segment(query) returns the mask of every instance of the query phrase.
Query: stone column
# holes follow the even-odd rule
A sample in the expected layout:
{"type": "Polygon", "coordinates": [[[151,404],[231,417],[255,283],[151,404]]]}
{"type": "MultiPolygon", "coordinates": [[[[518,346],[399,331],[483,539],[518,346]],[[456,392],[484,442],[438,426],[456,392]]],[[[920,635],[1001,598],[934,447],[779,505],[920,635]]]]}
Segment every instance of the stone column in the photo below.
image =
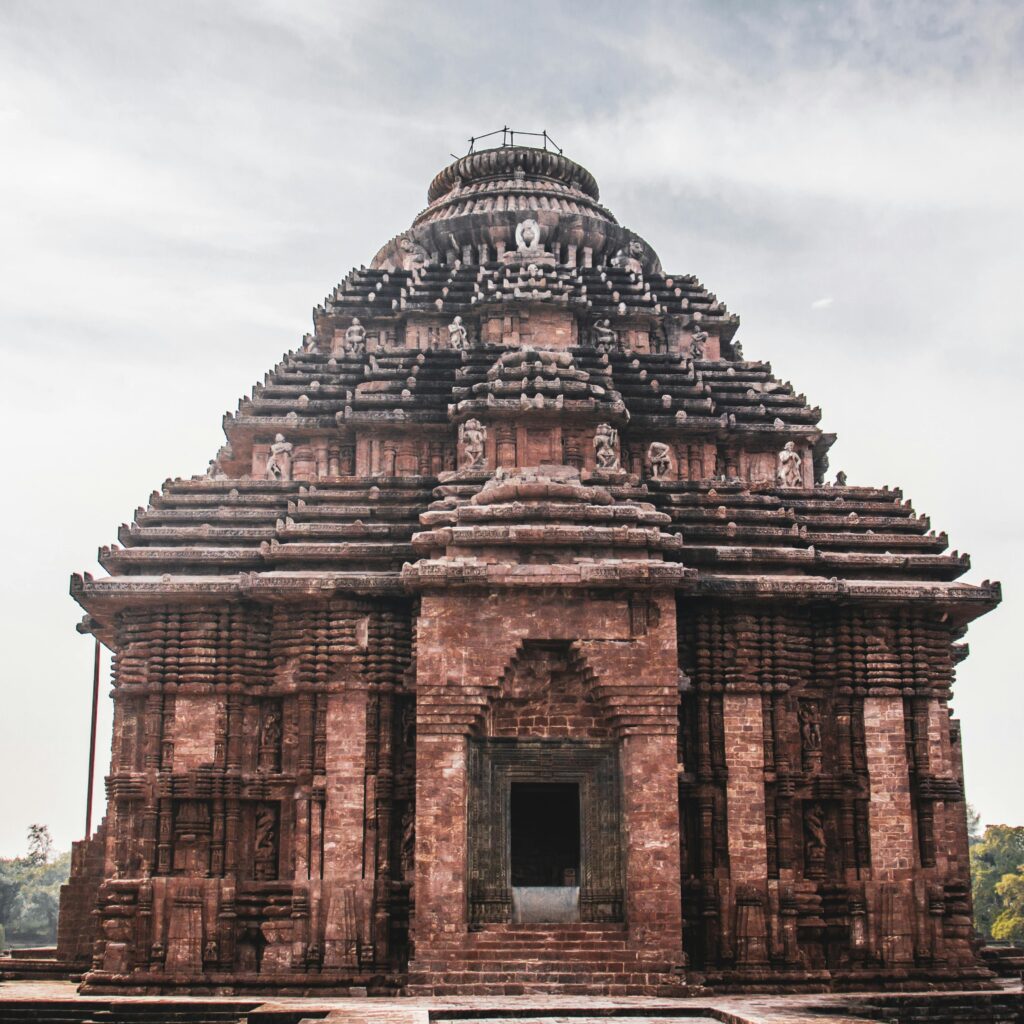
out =
{"type": "Polygon", "coordinates": [[[464,737],[441,734],[418,734],[417,738],[416,805],[416,862],[415,881],[416,901],[415,934],[418,950],[430,946],[457,943],[459,935],[466,930],[466,802],[467,798],[466,743],[464,737]]]}
{"type": "Polygon", "coordinates": [[[903,699],[900,695],[866,697],[864,703],[864,725],[870,789],[869,820],[872,878],[878,946],[883,963],[888,967],[904,966],[914,962],[914,903],[911,880],[914,866],[914,844],[909,776],[907,762],[903,699]]]}
{"type": "Polygon", "coordinates": [[[730,876],[736,906],[733,936],[737,967],[749,968],[765,965],[768,959],[767,901],[767,836],[764,779],[764,725],[761,693],[726,693],[723,698],[723,729],[727,771],[727,818],[730,876]]]}
{"type": "Polygon", "coordinates": [[[767,846],[765,816],[764,757],[762,702],[759,694],[726,694],[723,699],[723,712],[726,761],[728,772],[727,799],[730,875],[734,883],[763,882],[767,876],[767,846]]]}
{"type": "Polygon", "coordinates": [[[364,829],[364,800],[366,741],[366,690],[353,687],[329,694],[327,701],[326,787],[323,821],[323,896],[327,903],[324,939],[324,967],[353,966],[355,931],[363,943],[369,939],[365,926],[370,909],[366,904],[372,892],[372,877],[368,886],[364,883],[362,857],[364,829]]]}
{"type": "Polygon", "coordinates": [[[909,878],[914,863],[911,802],[905,740],[903,701],[900,696],[865,697],[864,706],[864,725],[871,796],[869,810],[872,876],[875,881],[894,881],[909,878]]]}
{"type": "Polygon", "coordinates": [[[622,743],[623,801],[626,838],[626,915],[632,941],[642,950],[650,950],[652,958],[682,961],[678,799],[676,768],[676,738],[674,732],[626,734],[622,743]]]}

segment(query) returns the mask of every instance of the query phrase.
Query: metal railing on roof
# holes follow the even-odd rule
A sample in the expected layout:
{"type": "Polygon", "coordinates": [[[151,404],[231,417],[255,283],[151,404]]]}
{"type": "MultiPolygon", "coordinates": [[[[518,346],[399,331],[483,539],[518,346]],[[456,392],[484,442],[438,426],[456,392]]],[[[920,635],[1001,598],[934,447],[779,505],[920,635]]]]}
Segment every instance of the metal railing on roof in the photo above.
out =
{"type": "Polygon", "coordinates": [[[534,148],[542,148],[546,151],[550,150],[562,155],[562,148],[558,146],[545,130],[539,133],[514,130],[506,126],[478,137],[470,137],[468,155],[475,152],[476,144],[485,140],[501,135],[502,139],[501,144],[485,148],[500,148],[516,146],[516,136],[542,140],[541,145],[534,148]]]}

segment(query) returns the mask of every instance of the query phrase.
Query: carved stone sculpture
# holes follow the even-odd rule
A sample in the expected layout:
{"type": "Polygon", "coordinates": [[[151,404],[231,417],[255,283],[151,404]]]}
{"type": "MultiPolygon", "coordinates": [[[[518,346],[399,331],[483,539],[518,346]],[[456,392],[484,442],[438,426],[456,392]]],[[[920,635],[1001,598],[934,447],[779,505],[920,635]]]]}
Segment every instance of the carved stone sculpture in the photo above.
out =
{"type": "Polygon", "coordinates": [[[696,360],[703,359],[705,352],[705,347],[709,334],[697,324],[692,334],[689,352],[691,358],[696,360]]]}
{"type": "Polygon", "coordinates": [[[485,467],[485,453],[486,427],[474,418],[466,421],[460,426],[460,439],[463,455],[463,464],[461,468],[468,469],[480,469],[485,467]]]}
{"type": "Polygon", "coordinates": [[[822,762],[822,741],[819,705],[814,701],[800,702],[798,709],[798,714],[801,743],[802,761],[804,770],[817,774],[820,770],[822,762]]]}
{"type": "Polygon", "coordinates": [[[399,240],[398,245],[402,252],[403,269],[409,271],[421,269],[428,263],[428,255],[426,249],[409,235],[404,235],[399,240]]]}
{"type": "Polygon", "coordinates": [[[820,752],[822,748],[819,711],[816,703],[809,702],[800,704],[799,713],[801,740],[805,752],[820,752]]]}
{"type": "Polygon", "coordinates": [[[804,817],[805,847],[808,860],[811,861],[823,858],[826,850],[826,838],[824,820],[824,811],[821,804],[815,802],[807,810],[804,817]]]}
{"type": "Polygon", "coordinates": [[[617,451],[618,433],[613,427],[606,423],[598,424],[593,442],[595,453],[595,460],[598,469],[609,471],[618,470],[620,466],[619,456],[617,451]]]}
{"type": "Polygon", "coordinates": [[[592,332],[595,346],[599,351],[609,352],[615,349],[617,344],[617,332],[611,327],[609,319],[604,319],[595,323],[592,328],[592,332]]]}
{"type": "Polygon", "coordinates": [[[841,470],[836,473],[835,486],[839,487],[843,487],[847,486],[847,473],[841,470]]]}
{"type": "Polygon", "coordinates": [[[535,219],[526,218],[517,225],[515,237],[518,251],[523,252],[533,252],[541,249],[541,232],[539,223],[535,219]]]}
{"type": "Polygon", "coordinates": [[[282,734],[280,712],[274,707],[267,709],[264,715],[261,729],[259,753],[259,769],[266,771],[280,771],[280,758],[282,734]]]}
{"type": "Polygon", "coordinates": [[[794,441],[787,441],[778,456],[777,483],[783,487],[803,487],[802,459],[800,453],[796,451],[794,441]]]}
{"type": "Polygon", "coordinates": [[[667,476],[671,472],[672,466],[671,448],[663,442],[654,441],[649,445],[647,453],[647,463],[651,477],[655,479],[661,479],[667,476]]]}
{"type": "Polygon", "coordinates": [[[461,316],[456,315],[448,327],[449,343],[450,347],[456,350],[465,350],[469,347],[467,330],[463,324],[461,316]]]}
{"type": "Polygon", "coordinates": [[[292,469],[292,454],[294,446],[286,441],[283,434],[277,433],[271,447],[266,466],[266,479],[291,481],[292,469]]]}
{"type": "Polygon", "coordinates": [[[257,879],[273,879],[277,872],[277,850],[276,815],[271,807],[264,805],[257,806],[255,818],[255,833],[254,854],[255,872],[257,879]]]}
{"type": "Polygon", "coordinates": [[[344,352],[348,355],[361,355],[365,350],[366,332],[358,317],[354,317],[351,324],[345,333],[344,340],[344,352]]]}
{"type": "Polygon", "coordinates": [[[630,240],[627,246],[618,250],[609,262],[614,268],[627,269],[636,272],[642,272],[642,261],[644,254],[644,244],[635,238],[630,240]]]}

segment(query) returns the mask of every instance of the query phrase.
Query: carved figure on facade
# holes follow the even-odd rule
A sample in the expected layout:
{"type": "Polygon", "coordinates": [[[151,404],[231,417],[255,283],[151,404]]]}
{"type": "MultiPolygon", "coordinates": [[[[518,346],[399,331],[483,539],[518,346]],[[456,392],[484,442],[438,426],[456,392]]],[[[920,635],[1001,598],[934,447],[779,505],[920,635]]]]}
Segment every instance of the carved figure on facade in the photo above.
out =
{"type": "Polygon", "coordinates": [[[808,869],[808,874],[819,875],[823,872],[827,845],[826,840],[824,809],[820,803],[814,803],[805,809],[804,819],[805,859],[808,869]]]}
{"type": "Polygon", "coordinates": [[[620,466],[620,461],[617,449],[618,439],[618,433],[610,424],[602,423],[597,426],[593,443],[595,454],[595,461],[598,469],[608,471],[618,470],[620,466]]]}
{"type": "Polygon", "coordinates": [[[798,715],[801,744],[802,761],[804,770],[816,773],[821,770],[822,758],[822,743],[820,713],[818,704],[813,701],[801,701],[798,705],[798,715]]]}
{"type": "Polygon", "coordinates": [[[630,240],[627,246],[618,249],[610,261],[611,266],[620,269],[626,269],[636,272],[642,272],[642,261],[645,251],[643,243],[635,238],[630,240]]]}
{"type": "Polygon", "coordinates": [[[459,434],[463,455],[463,464],[461,468],[468,469],[480,469],[485,467],[485,447],[487,428],[474,418],[466,421],[461,425],[459,434]]]}
{"type": "Polygon", "coordinates": [[[254,851],[255,873],[256,878],[262,880],[273,879],[277,873],[277,826],[275,810],[268,805],[259,805],[256,810],[255,819],[255,834],[254,851]]]}
{"type": "Polygon", "coordinates": [[[452,349],[460,351],[466,350],[470,347],[468,332],[463,324],[461,316],[456,315],[453,320],[448,326],[449,345],[452,349]]]}
{"type": "Polygon", "coordinates": [[[415,814],[413,804],[407,804],[403,812],[402,823],[402,837],[400,853],[400,867],[403,879],[412,880],[415,869],[415,814]]]}
{"type": "Polygon", "coordinates": [[[612,327],[608,318],[595,322],[592,328],[592,334],[594,341],[594,347],[599,351],[606,352],[610,352],[616,349],[617,345],[617,333],[612,327]]]}
{"type": "Polygon", "coordinates": [[[280,770],[280,762],[282,733],[280,713],[276,707],[270,707],[265,711],[261,727],[258,763],[260,770],[273,772],[280,770]]]}
{"type": "Polygon", "coordinates": [[[802,458],[793,441],[787,441],[783,449],[778,455],[777,482],[781,487],[803,487],[803,475],[802,458]]]}
{"type": "Polygon", "coordinates": [[[841,470],[837,472],[835,480],[835,486],[839,487],[843,487],[847,486],[847,473],[841,470]]]}
{"type": "Polygon", "coordinates": [[[800,731],[803,750],[807,752],[820,752],[822,748],[820,721],[820,715],[817,703],[813,702],[801,702],[799,709],[800,731]]]}
{"type": "Polygon", "coordinates": [[[515,235],[516,244],[518,252],[535,252],[541,250],[541,231],[539,223],[534,218],[526,218],[517,225],[515,235]]]}
{"type": "Polygon", "coordinates": [[[666,477],[670,474],[672,467],[672,459],[670,446],[663,442],[654,441],[649,445],[647,453],[647,464],[651,477],[655,479],[661,479],[666,477]]]}
{"type": "Polygon", "coordinates": [[[273,443],[270,447],[270,453],[266,465],[265,479],[289,481],[292,476],[292,455],[294,446],[285,440],[284,434],[277,433],[273,443]]]}
{"type": "Polygon", "coordinates": [[[429,259],[426,249],[412,237],[404,234],[399,240],[398,244],[402,254],[403,269],[409,271],[421,269],[428,263],[429,259]]]}
{"type": "Polygon", "coordinates": [[[705,348],[709,335],[698,323],[694,327],[689,349],[689,354],[691,359],[698,360],[703,359],[705,354],[705,348]]]}
{"type": "Polygon", "coordinates": [[[366,343],[366,331],[358,317],[354,317],[351,324],[344,334],[344,353],[347,355],[356,356],[364,354],[366,343]]]}

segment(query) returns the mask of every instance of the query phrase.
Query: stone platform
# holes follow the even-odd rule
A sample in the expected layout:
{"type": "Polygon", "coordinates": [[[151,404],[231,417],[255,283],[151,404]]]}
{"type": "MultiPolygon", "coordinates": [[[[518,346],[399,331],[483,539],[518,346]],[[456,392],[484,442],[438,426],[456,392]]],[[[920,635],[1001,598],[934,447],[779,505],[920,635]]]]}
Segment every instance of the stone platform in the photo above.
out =
{"type": "Polygon", "coordinates": [[[924,992],[891,994],[853,993],[840,995],[738,996],[685,998],[597,997],[557,995],[429,998],[289,997],[265,1001],[242,997],[82,997],[68,981],[15,981],[0,983],[0,1022],[31,1022],[35,1024],[219,1024],[292,1024],[320,1020],[349,1024],[539,1024],[585,1024],[621,1020],[637,1024],[661,1024],[681,1020],[735,1024],[851,1024],[868,1021],[913,1024],[1017,1024],[1024,1021],[1024,992],[1019,981],[995,991],[950,993],[924,992]]]}

